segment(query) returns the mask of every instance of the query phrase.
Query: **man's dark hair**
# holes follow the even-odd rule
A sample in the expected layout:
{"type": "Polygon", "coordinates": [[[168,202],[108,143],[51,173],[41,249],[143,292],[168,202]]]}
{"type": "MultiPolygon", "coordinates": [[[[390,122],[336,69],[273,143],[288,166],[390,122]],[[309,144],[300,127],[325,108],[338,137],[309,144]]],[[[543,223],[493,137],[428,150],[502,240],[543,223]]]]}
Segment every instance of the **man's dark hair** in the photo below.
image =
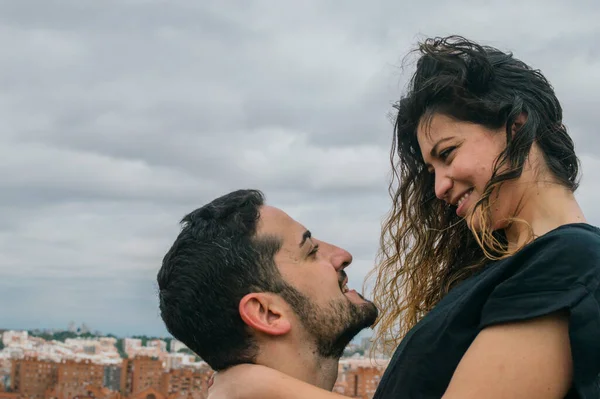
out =
{"type": "Polygon", "coordinates": [[[238,308],[240,300],[247,294],[253,292],[268,292],[281,293],[287,287],[274,262],[274,256],[281,247],[281,240],[271,237],[256,237],[256,231],[261,207],[264,203],[264,196],[259,190],[238,190],[220,197],[185,216],[181,222],[184,227],[163,260],[162,266],[157,275],[161,316],[169,332],[196,353],[215,370],[221,370],[233,365],[244,363],[253,363],[258,350],[249,330],[240,317],[238,308]]]}

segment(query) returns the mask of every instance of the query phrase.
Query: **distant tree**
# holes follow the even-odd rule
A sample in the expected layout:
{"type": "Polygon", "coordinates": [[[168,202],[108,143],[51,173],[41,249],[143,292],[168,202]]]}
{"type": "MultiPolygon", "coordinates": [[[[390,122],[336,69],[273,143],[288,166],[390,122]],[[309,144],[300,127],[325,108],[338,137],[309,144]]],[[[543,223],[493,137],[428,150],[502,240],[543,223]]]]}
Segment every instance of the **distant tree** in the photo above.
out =
{"type": "Polygon", "coordinates": [[[80,337],[83,338],[96,338],[99,336],[89,333],[79,334],[75,332],[67,331],[60,331],[52,333],[41,331],[28,331],[30,336],[42,338],[48,341],[52,341],[53,340],[63,342],[67,339],[71,338],[72,339],[80,337]]]}
{"type": "Polygon", "coordinates": [[[363,348],[352,348],[348,347],[344,350],[343,355],[343,357],[348,357],[352,356],[356,354],[362,355],[363,357],[365,352],[363,348]]]}
{"type": "Polygon", "coordinates": [[[183,348],[179,350],[178,349],[178,353],[183,353],[196,356],[196,354],[188,348],[183,348]]]}
{"type": "Polygon", "coordinates": [[[97,338],[99,336],[90,332],[86,332],[79,335],[79,337],[87,339],[93,338],[97,338]]]}
{"type": "Polygon", "coordinates": [[[136,339],[140,339],[141,340],[141,344],[142,346],[146,346],[147,342],[152,339],[146,336],[142,335],[137,335],[139,336],[133,336],[132,338],[136,339]]]}
{"type": "Polygon", "coordinates": [[[0,338],[0,350],[3,350],[5,347],[2,340],[0,338]]]}
{"type": "Polygon", "coordinates": [[[167,345],[167,349],[169,349],[172,338],[156,337],[152,336],[140,335],[135,335],[130,338],[138,339],[142,340],[141,341],[142,346],[147,346],[148,341],[159,340],[164,341],[167,345]]]}
{"type": "Polygon", "coordinates": [[[53,334],[50,340],[54,340],[62,342],[65,342],[67,338],[68,339],[74,339],[78,337],[78,334],[74,332],[66,331],[61,331],[53,334]]]}
{"type": "Polygon", "coordinates": [[[117,339],[116,347],[118,352],[122,359],[123,358],[128,358],[128,356],[124,350],[124,340],[122,339],[117,339]]]}
{"type": "Polygon", "coordinates": [[[183,348],[179,350],[178,353],[184,353],[195,357],[195,361],[197,362],[202,361],[201,357],[198,356],[198,355],[188,348],[183,348]]]}
{"type": "Polygon", "coordinates": [[[31,330],[33,331],[28,331],[28,335],[32,337],[37,337],[42,338],[46,340],[51,340],[53,335],[39,331],[31,330]]]}

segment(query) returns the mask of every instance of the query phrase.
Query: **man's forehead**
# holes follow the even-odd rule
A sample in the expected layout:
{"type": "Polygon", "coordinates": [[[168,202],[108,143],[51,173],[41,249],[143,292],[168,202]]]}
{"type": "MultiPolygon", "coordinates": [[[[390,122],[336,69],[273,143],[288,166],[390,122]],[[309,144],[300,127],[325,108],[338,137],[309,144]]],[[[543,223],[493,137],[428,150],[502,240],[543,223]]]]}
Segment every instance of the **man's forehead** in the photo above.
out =
{"type": "Polygon", "coordinates": [[[295,235],[300,234],[300,237],[306,229],[298,222],[292,218],[286,213],[280,209],[269,205],[265,205],[260,208],[260,217],[257,228],[258,235],[275,235],[283,238],[287,235],[295,235]]]}

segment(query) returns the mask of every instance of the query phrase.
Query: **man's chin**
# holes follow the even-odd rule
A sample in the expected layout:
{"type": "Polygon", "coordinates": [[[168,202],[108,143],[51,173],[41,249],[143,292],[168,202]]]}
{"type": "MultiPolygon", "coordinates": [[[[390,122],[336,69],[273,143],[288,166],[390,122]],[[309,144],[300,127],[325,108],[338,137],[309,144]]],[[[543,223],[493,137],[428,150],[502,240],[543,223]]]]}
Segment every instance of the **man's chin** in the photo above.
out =
{"type": "Polygon", "coordinates": [[[365,302],[363,306],[365,310],[365,319],[364,328],[373,328],[376,322],[379,315],[379,311],[377,307],[376,307],[374,303],[365,300],[365,302]]]}
{"type": "Polygon", "coordinates": [[[304,308],[298,307],[297,313],[302,323],[309,333],[313,334],[319,355],[324,358],[335,358],[339,359],[348,343],[362,330],[373,326],[378,316],[378,309],[373,303],[365,299],[359,294],[355,292],[345,292],[345,300],[337,299],[333,300],[326,309],[318,306],[306,299],[304,308]]]}
{"type": "Polygon", "coordinates": [[[371,312],[375,312],[378,316],[378,310],[372,301],[365,298],[359,293],[354,290],[352,290],[345,293],[344,295],[348,301],[356,307],[361,308],[371,308],[372,306],[371,312]]]}
{"type": "Polygon", "coordinates": [[[364,329],[369,328],[373,326],[378,316],[378,309],[372,302],[363,299],[360,304],[352,304],[354,316],[352,320],[341,333],[337,338],[327,353],[332,357],[340,358],[341,357],[345,348],[358,333],[364,329]]]}
{"type": "Polygon", "coordinates": [[[352,322],[349,323],[348,328],[355,331],[358,328],[360,330],[355,332],[358,333],[362,329],[373,327],[379,315],[379,311],[373,302],[366,299],[359,294],[356,295],[361,298],[356,302],[347,297],[347,299],[352,309],[350,311],[353,315],[351,318],[352,322]]]}

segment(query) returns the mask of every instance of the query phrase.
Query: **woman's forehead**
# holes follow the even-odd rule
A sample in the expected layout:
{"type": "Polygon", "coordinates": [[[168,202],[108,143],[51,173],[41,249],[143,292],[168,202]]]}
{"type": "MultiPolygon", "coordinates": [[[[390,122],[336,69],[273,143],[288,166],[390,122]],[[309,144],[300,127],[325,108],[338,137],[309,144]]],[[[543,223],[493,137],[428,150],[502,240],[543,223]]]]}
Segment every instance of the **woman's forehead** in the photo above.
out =
{"type": "Polygon", "coordinates": [[[422,153],[429,152],[439,141],[455,135],[457,121],[444,115],[440,115],[438,114],[424,120],[420,123],[417,129],[417,141],[422,153]]]}

